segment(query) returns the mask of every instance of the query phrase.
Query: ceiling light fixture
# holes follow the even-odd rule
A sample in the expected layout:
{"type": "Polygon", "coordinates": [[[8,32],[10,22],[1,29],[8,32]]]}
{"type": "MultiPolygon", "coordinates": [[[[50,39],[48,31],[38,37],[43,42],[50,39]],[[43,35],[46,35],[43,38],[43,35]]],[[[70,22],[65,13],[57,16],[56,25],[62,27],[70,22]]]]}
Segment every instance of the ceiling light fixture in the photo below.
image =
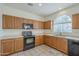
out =
{"type": "Polygon", "coordinates": [[[37,5],[42,6],[42,4],[40,3],[37,5]]]}
{"type": "Polygon", "coordinates": [[[60,11],[62,8],[59,8],[60,11]]]}

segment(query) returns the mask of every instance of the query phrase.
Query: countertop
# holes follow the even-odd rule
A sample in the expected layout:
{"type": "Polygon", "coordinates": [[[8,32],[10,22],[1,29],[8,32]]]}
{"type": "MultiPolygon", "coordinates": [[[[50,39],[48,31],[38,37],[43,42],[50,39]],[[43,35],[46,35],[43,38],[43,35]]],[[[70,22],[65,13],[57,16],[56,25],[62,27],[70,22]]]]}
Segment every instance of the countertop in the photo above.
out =
{"type": "Polygon", "coordinates": [[[73,36],[61,35],[56,35],[50,34],[46,34],[44,35],[52,36],[56,37],[69,39],[72,40],[78,40],[79,42],[79,37],[77,36],[73,36]]]}
{"type": "MultiPolygon", "coordinates": [[[[68,36],[64,35],[66,36],[60,35],[62,36],[58,35],[48,34],[38,34],[40,35],[36,35],[34,36],[45,35],[52,36],[56,37],[69,39],[72,40],[78,40],[79,42],[79,37],[77,36],[68,36]]],[[[11,35],[7,36],[2,36],[1,35],[0,40],[6,39],[15,38],[24,37],[21,35],[11,35]]]]}
{"type": "Polygon", "coordinates": [[[8,36],[2,36],[1,35],[0,40],[6,39],[15,38],[24,37],[20,35],[10,35],[8,36]]]}

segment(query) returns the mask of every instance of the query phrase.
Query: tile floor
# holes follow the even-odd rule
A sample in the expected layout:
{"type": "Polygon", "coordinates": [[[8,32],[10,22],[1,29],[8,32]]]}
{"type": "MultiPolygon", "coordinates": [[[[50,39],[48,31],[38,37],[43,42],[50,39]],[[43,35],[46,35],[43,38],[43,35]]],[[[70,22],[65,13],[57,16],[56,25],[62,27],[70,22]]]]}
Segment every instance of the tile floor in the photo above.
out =
{"type": "Polygon", "coordinates": [[[54,49],[45,45],[40,45],[42,46],[38,46],[29,50],[24,51],[13,54],[10,56],[68,56],[66,55],[65,54],[54,49]]]}

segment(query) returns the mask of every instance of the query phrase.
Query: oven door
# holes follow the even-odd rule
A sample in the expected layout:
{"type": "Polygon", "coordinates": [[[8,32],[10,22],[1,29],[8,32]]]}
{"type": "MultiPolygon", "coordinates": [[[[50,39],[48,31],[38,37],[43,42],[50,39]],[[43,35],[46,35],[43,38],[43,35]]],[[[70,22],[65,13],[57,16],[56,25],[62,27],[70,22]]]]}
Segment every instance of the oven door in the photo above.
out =
{"type": "Polygon", "coordinates": [[[26,37],[28,38],[24,38],[24,50],[25,50],[35,47],[35,37],[26,37]]]}
{"type": "Polygon", "coordinates": [[[29,44],[34,43],[34,38],[26,38],[25,44],[29,44]]]}

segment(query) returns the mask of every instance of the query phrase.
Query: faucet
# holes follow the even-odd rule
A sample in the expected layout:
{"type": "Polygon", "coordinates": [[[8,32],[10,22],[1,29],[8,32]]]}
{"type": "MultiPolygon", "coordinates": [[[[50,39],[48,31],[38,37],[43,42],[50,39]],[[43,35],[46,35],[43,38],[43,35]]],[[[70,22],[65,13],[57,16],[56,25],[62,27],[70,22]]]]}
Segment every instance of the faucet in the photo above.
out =
{"type": "Polygon", "coordinates": [[[62,32],[59,32],[60,37],[62,34],[62,32]]]}

